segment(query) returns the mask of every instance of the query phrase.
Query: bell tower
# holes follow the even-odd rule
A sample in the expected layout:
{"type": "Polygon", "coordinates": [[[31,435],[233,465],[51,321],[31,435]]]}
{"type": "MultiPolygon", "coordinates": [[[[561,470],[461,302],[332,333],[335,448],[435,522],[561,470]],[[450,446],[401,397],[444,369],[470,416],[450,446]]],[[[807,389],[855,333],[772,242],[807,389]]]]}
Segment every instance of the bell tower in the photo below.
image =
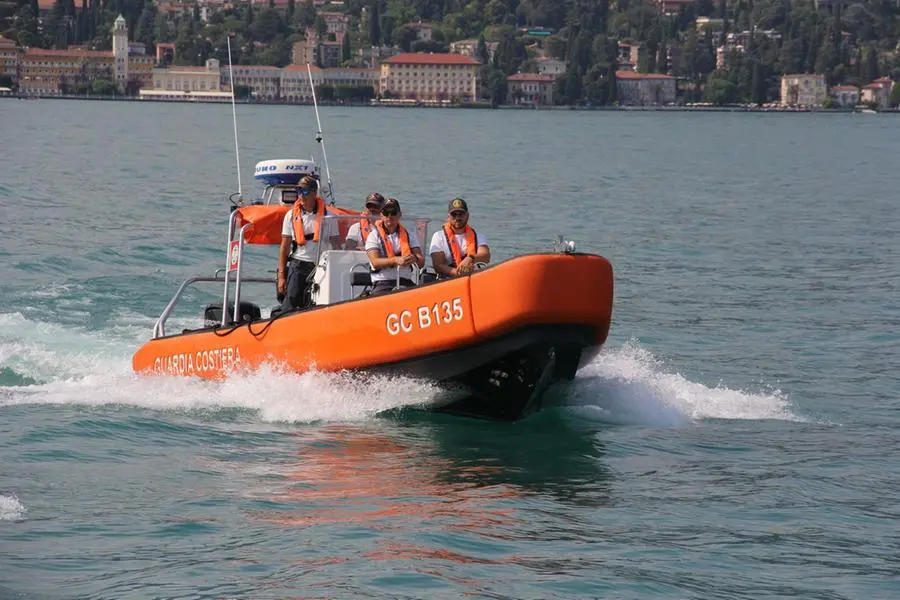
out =
{"type": "Polygon", "coordinates": [[[120,14],[116,19],[112,31],[112,41],[114,64],[114,82],[121,93],[125,93],[125,88],[128,81],[128,34],[127,25],[124,17],[120,14]]]}

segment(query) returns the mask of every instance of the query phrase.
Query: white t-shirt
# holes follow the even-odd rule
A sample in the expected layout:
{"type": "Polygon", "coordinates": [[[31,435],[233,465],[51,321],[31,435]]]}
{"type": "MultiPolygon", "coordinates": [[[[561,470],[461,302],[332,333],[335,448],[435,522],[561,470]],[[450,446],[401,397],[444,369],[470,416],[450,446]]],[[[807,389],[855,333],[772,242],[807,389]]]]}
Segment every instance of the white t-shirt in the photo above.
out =
{"type": "MultiPolygon", "coordinates": [[[[397,271],[396,267],[391,267],[382,269],[372,274],[372,281],[395,281],[397,277],[397,271]]],[[[366,241],[365,248],[367,252],[372,249],[377,249],[380,253],[382,249],[379,234],[377,228],[373,228],[366,241]]],[[[399,227],[397,231],[387,236],[387,243],[391,244],[396,255],[400,255],[400,250],[399,227]]],[[[419,244],[416,234],[414,230],[408,230],[410,249],[419,248],[419,244]]],[[[408,265],[400,268],[400,277],[413,280],[412,271],[412,267],[408,265]]]]}
{"type": "MultiPolygon", "coordinates": [[[[316,262],[317,258],[316,254],[317,250],[318,244],[312,240],[306,240],[306,243],[302,246],[298,244],[296,249],[288,258],[302,261],[311,262],[316,262]]],[[[301,210],[301,217],[303,224],[303,230],[305,234],[315,234],[315,224],[318,219],[316,213],[308,213],[301,210]]],[[[336,224],[336,219],[326,219],[324,225],[320,227],[319,238],[327,242],[330,237],[337,235],[335,226],[336,224]]],[[[283,223],[282,232],[282,236],[290,236],[293,240],[293,208],[285,213],[283,223]]],[[[329,214],[327,207],[325,215],[329,214]]],[[[325,246],[327,249],[331,246],[325,246]]]]}
{"type": "MultiPolygon", "coordinates": [[[[345,241],[356,241],[356,249],[362,250],[367,240],[362,240],[360,229],[360,221],[356,220],[350,227],[345,241]]],[[[374,230],[374,221],[371,221],[371,225],[370,230],[374,230]]]]}
{"type": "MultiPolygon", "coordinates": [[[[430,247],[429,254],[440,252],[444,253],[447,264],[451,264],[454,260],[452,251],[448,244],[447,239],[442,228],[433,234],[430,247]]],[[[464,258],[467,250],[466,234],[464,233],[454,235],[460,248],[461,254],[464,258]]],[[[482,234],[476,231],[476,242],[478,246],[488,246],[487,238],[482,234]]]]}

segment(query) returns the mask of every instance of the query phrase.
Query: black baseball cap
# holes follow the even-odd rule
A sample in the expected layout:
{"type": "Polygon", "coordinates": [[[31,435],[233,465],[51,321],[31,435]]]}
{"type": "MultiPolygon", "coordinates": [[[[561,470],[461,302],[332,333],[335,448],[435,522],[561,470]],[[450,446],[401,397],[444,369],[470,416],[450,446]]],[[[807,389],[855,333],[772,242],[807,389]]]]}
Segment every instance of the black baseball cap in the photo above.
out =
{"type": "Polygon", "coordinates": [[[449,204],[448,212],[451,212],[455,210],[463,210],[468,212],[467,204],[464,199],[458,198],[454,198],[456,199],[451,200],[449,204]]]}
{"type": "Polygon", "coordinates": [[[379,208],[385,203],[385,199],[379,192],[374,192],[368,195],[365,202],[365,207],[373,206],[379,208]]]}
{"type": "Polygon", "coordinates": [[[381,207],[381,211],[382,213],[395,211],[400,212],[401,210],[400,205],[398,200],[394,198],[389,198],[381,207]]]}

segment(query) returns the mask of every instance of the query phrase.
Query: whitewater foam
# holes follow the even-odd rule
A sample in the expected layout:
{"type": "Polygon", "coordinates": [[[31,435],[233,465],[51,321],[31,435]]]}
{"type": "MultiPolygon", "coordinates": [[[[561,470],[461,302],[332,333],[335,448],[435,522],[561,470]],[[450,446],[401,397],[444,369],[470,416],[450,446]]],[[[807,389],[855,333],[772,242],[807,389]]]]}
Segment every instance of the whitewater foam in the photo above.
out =
{"type": "Polygon", "coordinates": [[[612,350],[607,349],[596,359],[580,371],[574,382],[563,391],[561,401],[569,406],[578,408],[587,416],[618,424],[639,424],[661,426],[683,426],[702,419],[731,419],[804,421],[792,412],[788,398],[779,390],[752,392],[732,389],[720,384],[712,387],[691,381],[679,374],[666,372],[661,362],[632,339],[622,347],[612,350]]]}
{"type": "MultiPolygon", "coordinates": [[[[35,384],[0,386],[0,405],[46,404],[123,405],[167,411],[237,409],[255,410],[264,422],[309,422],[365,419],[384,411],[407,406],[435,406],[452,400],[460,392],[428,381],[358,374],[309,372],[300,375],[270,364],[250,373],[236,374],[223,381],[208,381],[192,378],[134,375],[129,357],[147,334],[148,328],[122,323],[100,332],[31,321],[16,313],[0,315],[0,366],[35,384]]],[[[661,362],[634,340],[621,347],[605,349],[593,362],[581,370],[573,383],[551,393],[551,401],[603,422],[657,426],[684,426],[701,419],[756,419],[803,420],[791,412],[790,401],[779,391],[751,392],[693,382],[679,374],[667,372],[661,362]]]]}
{"type": "Polygon", "coordinates": [[[0,521],[17,521],[23,519],[27,509],[23,506],[15,495],[6,495],[0,494],[0,521]]]}

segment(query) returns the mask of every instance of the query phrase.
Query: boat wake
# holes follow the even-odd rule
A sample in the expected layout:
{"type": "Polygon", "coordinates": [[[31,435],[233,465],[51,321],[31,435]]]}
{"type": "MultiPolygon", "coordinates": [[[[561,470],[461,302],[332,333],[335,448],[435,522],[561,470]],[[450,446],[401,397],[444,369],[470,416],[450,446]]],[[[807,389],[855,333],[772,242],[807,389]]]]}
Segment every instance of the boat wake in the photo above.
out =
{"type": "MultiPolygon", "coordinates": [[[[135,315],[123,315],[123,323],[98,332],[30,320],[18,313],[0,314],[0,407],[31,405],[130,406],[163,411],[203,411],[211,414],[224,409],[253,411],[265,422],[301,423],[368,419],[384,411],[413,406],[433,406],[452,401],[460,391],[417,379],[343,373],[290,373],[271,365],[252,373],[235,375],[224,381],[208,381],[191,378],[135,375],[131,368],[131,354],[146,337],[150,324],[135,315]]],[[[702,419],[760,419],[803,420],[791,412],[791,404],[781,392],[753,393],[722,387],[709,387],[665,371],[650,352],[633,342],[621,347],[605,349],[596,360],[580,371],[574,382],[552,390],[548,401],[595,420],[609,423],[660,426],[683,426],[702,419]]]]}

